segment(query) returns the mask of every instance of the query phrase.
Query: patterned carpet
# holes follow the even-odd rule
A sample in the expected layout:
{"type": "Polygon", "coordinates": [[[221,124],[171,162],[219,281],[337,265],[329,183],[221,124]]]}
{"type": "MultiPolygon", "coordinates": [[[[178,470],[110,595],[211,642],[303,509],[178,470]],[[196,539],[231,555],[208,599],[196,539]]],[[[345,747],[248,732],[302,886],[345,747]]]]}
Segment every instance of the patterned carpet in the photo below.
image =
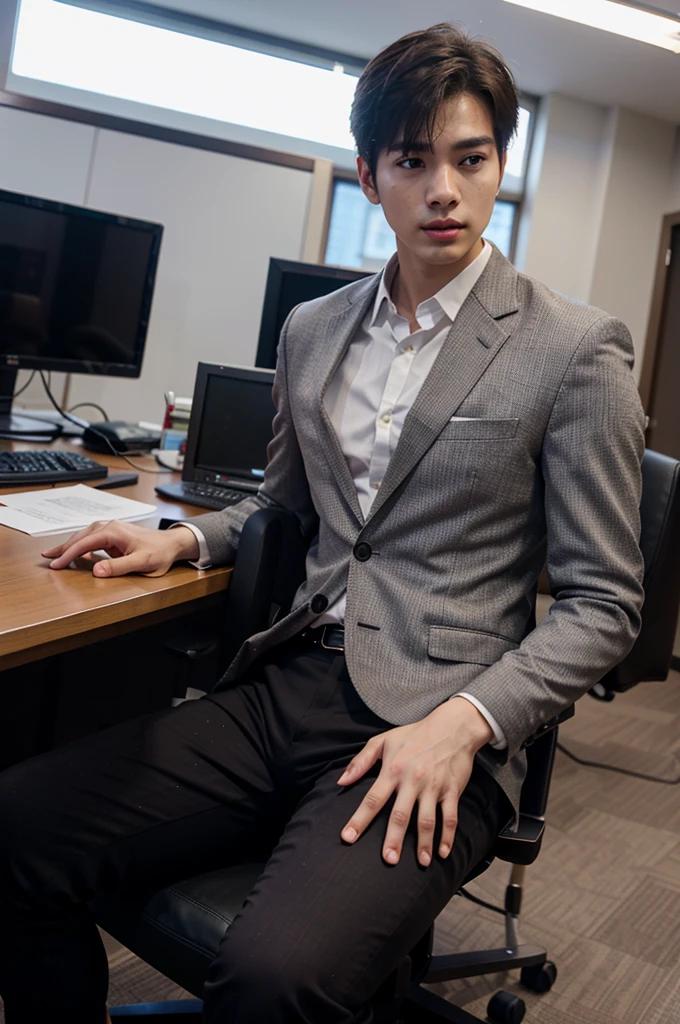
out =
{"type": "MultiPolygon", "coordinates": [[[[680,1024],[680,789],[578,766],[558,752],[553,781],[546,838],[539,860],[528,870],[522,920],[522,940],[546,945],[560,972],[553,991],[541,996],[522,990],[514,974],[432,986],[434,990],[483,1018],[488,997],[500,987],[521,995],[527,1004],[526,1024],[680,1024]]],[[[578,755],[669,778],[680,774],[680,674],[672,673],[667,682],[641,685],[607,705],[585,698],[578,704],[577,716],[561,730],[561,741],[578,755]]],[[[501,917],[456,898],[437,921],[437,951],[494,947],[502,942],[501,917]]],[[[110,1004],[180,998],[183,992],[106,937],[111,967],[110,1004]]],[[[509,866],[498,863],[470,886],[472,892],[494,903],[502,902],[509,866]]]]}

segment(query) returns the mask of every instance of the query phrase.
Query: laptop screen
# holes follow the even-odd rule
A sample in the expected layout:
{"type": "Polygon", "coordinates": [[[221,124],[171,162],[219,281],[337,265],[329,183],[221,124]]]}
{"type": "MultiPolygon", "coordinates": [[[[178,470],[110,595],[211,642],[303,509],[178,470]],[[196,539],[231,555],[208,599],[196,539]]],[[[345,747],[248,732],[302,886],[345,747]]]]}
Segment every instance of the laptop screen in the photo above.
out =
{"type": "Polygon", "coordinates": [[[202,408],[196,410],[200,415],[192,469],[200,478],[206,473],[216,483],[224,482],[221,476],[237,476],[252,480],[262,479],[267,460],[267,447],[272,438],[272,422],[275,412],[272,396],[273,372],[200,364],[196,390],[202,382],[202,408]]]}

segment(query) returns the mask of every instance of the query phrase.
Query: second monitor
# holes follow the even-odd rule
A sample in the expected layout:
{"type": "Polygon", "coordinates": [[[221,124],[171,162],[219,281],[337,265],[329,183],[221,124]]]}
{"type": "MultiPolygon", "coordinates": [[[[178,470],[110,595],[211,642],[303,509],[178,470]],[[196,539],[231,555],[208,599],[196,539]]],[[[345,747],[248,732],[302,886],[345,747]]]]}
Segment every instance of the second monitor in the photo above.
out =
{"type": "Polygon", "coordinates": [[[372,272],[272,258],[270,262],[262,314],[256,361],[256,367],[275,369],[279,336],[286,318],[295,306],[302,302],[326,295],[350,283],[371,275],[372,272]]]}

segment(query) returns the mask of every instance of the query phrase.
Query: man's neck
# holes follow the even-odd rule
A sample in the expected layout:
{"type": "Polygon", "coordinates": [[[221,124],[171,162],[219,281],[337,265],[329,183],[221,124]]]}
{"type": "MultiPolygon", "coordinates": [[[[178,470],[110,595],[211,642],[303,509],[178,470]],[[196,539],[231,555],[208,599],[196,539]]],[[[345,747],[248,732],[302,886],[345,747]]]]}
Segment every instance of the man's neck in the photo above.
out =
{"type": "Polygon", "coordinates": [[[414,324],[416,310],[419,304],[435,295],[446,285],[461,273],[482,253],[484,246],[483,240],[479,239],[478,243],[463,257],[457,262],[440,266],[421,263],[410,258],[410,253],[400,253],[398,247],[398,267],[390,289],[392,299],[399,314],[414,324]]]}

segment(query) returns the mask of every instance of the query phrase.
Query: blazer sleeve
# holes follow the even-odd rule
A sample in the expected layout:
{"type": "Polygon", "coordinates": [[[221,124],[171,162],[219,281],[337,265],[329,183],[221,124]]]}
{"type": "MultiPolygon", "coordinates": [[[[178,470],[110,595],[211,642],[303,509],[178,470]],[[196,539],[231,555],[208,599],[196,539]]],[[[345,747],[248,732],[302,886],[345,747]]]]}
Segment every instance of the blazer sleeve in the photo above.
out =
{"type": "Polygon", "coordinates": [[[487,707],[507,737],[508,749],[497,756],[503,760],[514,755],[533,732],[578,699],[628,654],[641,627],[643,561],[640,546],[641,461],[644,448],[644,415],[632,373],[634,345],[624,324],[605,315],[582,338],[564,375],[545,433],[541,461],[547,541],[547,568],[554,602],[548,615],[522,642],[464,688],[487,707]]]}
{"type": "Polygon", "coordinates": [[[273,423],[273,438],[268,447],[267,455],[268,459],[263,482],[256,495],[249,496],[219,512],[207,513],[184,521],[198,527],[206,540],[212,566],[228,564],[234,560],[242,528],[247,518],[258,509],[268,507],[282,507],[294,513],[298,518],[303,536],[311,540],[318,528],[318,518],[312,500],[290,406],[286,368],[286,343],[290,325],[297,307],[288,316],[281,332],[273,391],[273,398],[276,411],[273,423]]]}

